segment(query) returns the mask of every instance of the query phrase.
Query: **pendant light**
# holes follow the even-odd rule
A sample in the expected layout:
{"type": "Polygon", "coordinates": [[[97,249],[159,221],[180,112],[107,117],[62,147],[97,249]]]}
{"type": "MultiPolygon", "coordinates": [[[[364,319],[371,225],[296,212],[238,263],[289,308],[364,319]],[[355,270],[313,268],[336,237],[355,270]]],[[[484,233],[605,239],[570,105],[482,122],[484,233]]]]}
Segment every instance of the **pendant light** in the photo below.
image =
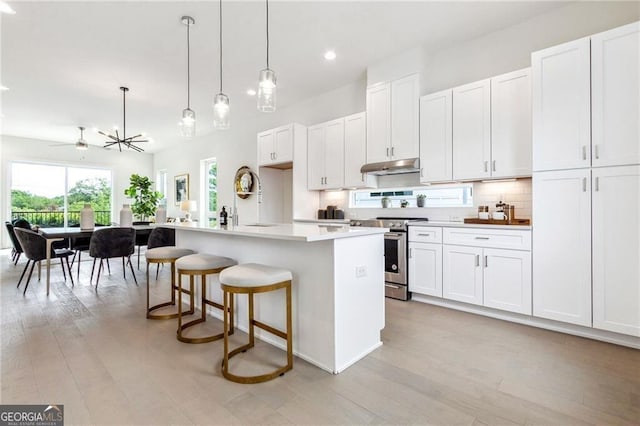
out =
{"type": "Polygon", "coordinates": [[[220,92],[214,96],[214,128],[219,129],[228,129],[230,126],[229,112],[230,108],[228,96],[223,93],[223,64],[222,60],[223,56],[222,33],[222,0],[219,0],[219,32],[220,54],[220,92]]]}
{"type": "Polygon", "coordinates": [[[194,111],[190,109],[190,27],[195,24],[195,20],[189,16],[182,16],[181,21],[187,28],[187,108],[183,110],[181,122],[181,132],[183,137],[190,138],[195,136],[196,117],[194,111]]]}
{"type": "Polygon", "coordinates": [[[84,138],[83,135],[84,129],[86,128],[81,126],[77,128],[80,130],[80,138],[75,144],[75,148],[79,150],[87,150],[88,148],[88,144],[84,138]]]}
{"type": "Polygon", "coordinates": [[[276,108],[276,76],[274,71],[269,68],[269,2],[266,0],[266,68],[260,71],[258,84],[257,105],[258,110],[265,112],[273,112],[276,108]]]}

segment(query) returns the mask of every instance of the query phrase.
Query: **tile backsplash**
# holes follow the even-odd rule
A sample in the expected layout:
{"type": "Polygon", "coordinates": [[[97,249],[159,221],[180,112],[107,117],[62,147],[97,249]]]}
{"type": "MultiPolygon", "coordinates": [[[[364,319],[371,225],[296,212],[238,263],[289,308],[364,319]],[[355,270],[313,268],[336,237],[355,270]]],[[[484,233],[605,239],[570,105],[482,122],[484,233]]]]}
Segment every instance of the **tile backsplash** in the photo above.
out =
{"type": "Polygon", "coordinates": [[[532,193],[531,178],[505,182],[473,182],[473,191],[474,208],[395,208],[391,209],[375,208],[349,208],[349,191],[322,191],[320,198],[320,205],[322,209],[329,205],[336,205],[340,208],[345,210],[345,218],[350,219],[365,219],[383,216],[406,217],[424,217],[434,221],[460,221],[468,217],[477,217],[477,205],[488,205],[490,212],[495,210],[495,205],[500,201],[515,206],[515,216],[520,219],[531,218],[532,205],[531,204],[532,193]]]}

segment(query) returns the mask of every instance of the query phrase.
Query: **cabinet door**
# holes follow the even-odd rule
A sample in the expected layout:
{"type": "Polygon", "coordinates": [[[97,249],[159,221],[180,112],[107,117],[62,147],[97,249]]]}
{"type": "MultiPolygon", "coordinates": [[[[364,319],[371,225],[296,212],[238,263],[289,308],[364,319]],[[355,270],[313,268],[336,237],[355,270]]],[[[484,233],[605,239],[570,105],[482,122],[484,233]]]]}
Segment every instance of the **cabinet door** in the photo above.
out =
{"type": "Polygon", "coordinates": [[[417,158],[419,154],[419,74],[414,74],[391,82],[391,159],[417,158]]]}
{"type": "Polygon", "coordinates": [[[391,83],[381,83],[367,88],[366,108],[367,116],[367,163],[372,163],[386,161],[390,158],[391,116],[390,108],[391,96],[391,83]]]}
{"type": "Polygon", "coordinates": [[[482,266],[480,260],[483,248],[447,245],[443,245],[443,298],[474,304],[482,305],[483,300],[482,266]]]}
{"type": "Polygon", "coordinates": [[[324,151],[325,187],[329,189],[341,189],[344,185],[344,119],[338,119],[326,124],[325,131],[325,147],[324,151]]]}
{"type": "Polygon", "coordinates": [[[442,297],[442,245],[433,243],[424,243],[410,242],[409,245],[408,279],[409,291],[432,296],[442,297]]]}
{"type": "Polygon", "coordinates": [[[592,127],[593,135],[592,144],[593,166],[604,166],[634,164],[640,164],[640,125],[638,124],[640,116],[640,21],[616,29],[592,36],[591,41],[592,56],[591,60],[592,78],[592,127]]]}
{"type": "Polygon", "coordinates": [[[284,163],[293,161],[293,126],[287,125],[288,126],[281,127],[274,130],[275,163],[284,163]]]}
{"type": "Polygon", "coordinates": [[[640,166],[628,166],[593,169],[593,189],[592,194],[593,216],[593,327],[601,329],[640,337],[640,166]]]}
{"type": "Polygon", "coordinates": [[[421,97],[420,102],[420,164],[421,170],[420,183],[451,181],[453,177],[452,172],[452,90],[448,90],[421,97]]]}
{"type": "Polygon", "coordinates": [[[491,176],[496,177],[531,176],[531,85],[530,68],[491,78],[491,176]]]}
{"type": "Polygon", "coordinates": [[[486,248],[484,252],[483,262],[484,266],[483,294],[484,306],[529,315],[531,314],[531,253],[523,251],[492,249],[486,248]]]}
{"type": "Polygon", "coordinates": [[[590,167],[590,42],[588,37],[543,50],[532,53],[532,66],[533,170],[538,171],[590,167]]]}
{"type": "Polygon", "coordinates": [[[274,163],[274,135],[273,131],[260,132],[257,137],[258,149],[258,161],[259,165],[266,165],[274,163]]]}
{"type": "Polygon", "coordinates": [[[344,173],[345,187],[353,188],[372,187],[376,187],[376,178],[374,175],[364,174],[360,172],[361,167],[366,163],[366,145],[367,141],[366,134],[366,113],[363,112],[345,117],[344,122],[344,173]]]}
{"type": "Polygon", "coordinates": [[[591,215],[590,170],[586,169],[533,173],[533,239],[532,243],[533,257],[533,314],[536,316],[591,327],[591,215]]]}
{"type": "Polygon", "coordinates": [[[490,99],[490,80],[488,79],[453,89],[453,176],[455,180],[483,178],[490,176],[491,134],[490,99]]]}
{"type": "Polygon", "coordinates": [[[325,156],[325,147],[324,143],[325,135],[325,124],[314,126],[308,128],[307,137],[307,151],[308,155],[307,168],[308,177],[307,181],[309,190],[320,190],[324,188],[325,164],[324,160],[325,156]]]}

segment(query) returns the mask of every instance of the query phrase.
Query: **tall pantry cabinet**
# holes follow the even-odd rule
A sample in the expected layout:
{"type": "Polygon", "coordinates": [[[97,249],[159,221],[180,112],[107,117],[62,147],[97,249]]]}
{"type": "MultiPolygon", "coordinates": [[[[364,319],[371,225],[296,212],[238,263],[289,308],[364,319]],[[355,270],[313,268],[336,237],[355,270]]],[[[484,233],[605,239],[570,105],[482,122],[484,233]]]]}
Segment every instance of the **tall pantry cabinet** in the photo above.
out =
{"type": "Polygon", "coordinates": [[[640,114],[640,21],[628,25],[541,51],[532,53],[533,97],[533,248],[533,314],[537,316],[640,337],[640,114]]]}

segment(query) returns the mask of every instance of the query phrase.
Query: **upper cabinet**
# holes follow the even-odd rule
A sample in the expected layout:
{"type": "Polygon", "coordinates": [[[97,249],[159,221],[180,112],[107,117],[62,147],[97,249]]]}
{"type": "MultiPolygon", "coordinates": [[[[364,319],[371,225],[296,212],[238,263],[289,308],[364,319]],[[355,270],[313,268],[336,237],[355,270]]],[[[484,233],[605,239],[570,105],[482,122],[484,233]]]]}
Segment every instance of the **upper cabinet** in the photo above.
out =
{"type": "Polygon", "coordinates": [[[344,187],[353,188],[376,187],[377,182],[376,176],[359,172],[361,168],[366,162],[367,143],[366,126],[366,113],[363,112],[344,117],[344,187]]]}
{"type": "Polygon", "coordinates": [[[416,158],[419,154],[419,121],[418,102],[420,89],[418,74],[413,74],[391,82],[386,82],[373,85],[367,88],[367,163],[373,163],[387,161],[395,159],[416,158]]]}
{"type": "Polygon", "coordinates": [[[420,181],[424,183],[452,181],[452,168],[452,90],[444,91],[421,97],[420,102],[420,181]]]}
{"type": "Polygon", "coordinates": [[[591,37],[592,130],[592,166],[599,166],[640,164],[640,21],[615,29],[591,37]]]}
{"type": "Polygon", "coordinates": [[[640,129],[638,125],[640,110],[640,23],[636,22],[619,28],[536,52],[532,53],[534,138],[533,163],[535,171],[636,164],[640,164],[640,129]]]}
{"type": "Polygon", "coordinates": [[[273,166],[293,162],[294,129],[294,125],[290,124],[284,126],[258,133],[258,158],[259,166],[273,166]]]}
{"type": "Polygon", "coordinates": [[[308,128],[308,189],[312,190],[331,189],[340,188],[344,186],[344,146],[345,138],[344,130],[345,120],[342,118],[314,126],[308,128]]]}
{"type": "Polygon", "coordinates": [[[491,145],[491,121],[490,110],[491,106],[490,85],[491,80],[488,79],[458,87],[453,89],[453,176],[455,180],[466,180],[490,177],[491,145]]]}

